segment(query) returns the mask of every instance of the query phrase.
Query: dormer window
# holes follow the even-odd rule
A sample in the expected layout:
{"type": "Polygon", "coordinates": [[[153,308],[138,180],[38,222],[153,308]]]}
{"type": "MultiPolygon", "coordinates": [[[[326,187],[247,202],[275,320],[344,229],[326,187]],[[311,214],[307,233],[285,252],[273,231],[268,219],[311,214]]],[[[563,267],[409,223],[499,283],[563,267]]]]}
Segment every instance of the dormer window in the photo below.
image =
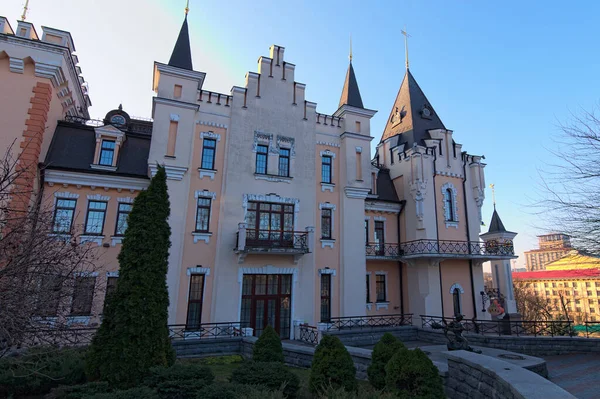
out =
{"type": "Polygon", "coordinates": [[[100,156],[98,164],[105,166],[113,166],[114,155],[115,151],[115,145],[116,147],[115,141],[111,140],[102,140],[100,156]]]}

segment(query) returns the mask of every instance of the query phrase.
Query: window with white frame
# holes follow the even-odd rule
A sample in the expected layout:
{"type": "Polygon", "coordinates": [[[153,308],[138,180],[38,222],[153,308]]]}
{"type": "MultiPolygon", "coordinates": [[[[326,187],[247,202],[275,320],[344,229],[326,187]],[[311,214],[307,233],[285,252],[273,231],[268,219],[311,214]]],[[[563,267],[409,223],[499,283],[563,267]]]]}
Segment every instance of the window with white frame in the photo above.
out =
{"type": "Polygon", "coordinates": [[[198,232],[209,232],[210,215],[211,207],[211,198],[203,197],[198,197],[197,202],[196,228],[195,231],[198,232]]]}
{"type": "Polygon", "coordinates": [[[278,175],[284,177],[289,177],[290,175],[290,149],[284,148],[280,148],[279,151],[278,175]]]}
{"type": "Polygon", "coordinates": [[[442,187],[443,202],[444,214],[444,218],[446,223],[446,227],[452,226],[455,227],[458,225],[458,214],[457,191],[451,182],[446,182],[442,187]]]}
{"type": "Polygon", "coordinates": [[[386,277],[388,277],[384,274],[376,274],[376,301],[379,302],[387,302],[387,286],[386,277]]]}
{"type": "Polygon", "coordinates": [[[72,303],[70,315],[73,316],[88,316],[91,314],[96,277],[90,276],[77,276],[75,279],[73,291],[72,303]]]}
{"type": "Polygon", "coordinates": [[[101,146],[99,160],[99,165],[107,166],[111,166],[113,165],[116,143],[116,141],[112,140],[108,140],[104,139],[101,143],[101,146]]]}
{"type": "Polygon", "coordinates": [[[322,158],[321,173],[322,177],[321,182],[324,183],[332,183],[332,156],[328,155],[323,155],[322,158]]]}
{"type": "Polygon", "coordinates": [[[123,236],[128,226],[128,218],[133,206],[131,203],[119,202],[117,212],[117,219],[115,231],[115,236],[123,236]]]}
{"type": "Polygon", "coordinates": [[[98,201],[90,200],[88,203],[88,208],[86,220],[85,230],[85,234],[96,235],[102,235],[103,231],[107,205],[107,202],[103,201],[98,201]]]}
{"type": "Polygon", "coordinates": [[[321,238],[324,239],[332,239],[332,214],[333,210],[331,209],[322,209],[321,212],[321,238]]]}
{"type": "Polygon", "coordinates": [[[56,233],[69,233],[71,229],[74,217],[77,200],[68,198],[56,198],[53,225],[53,231],[56,233]]]}

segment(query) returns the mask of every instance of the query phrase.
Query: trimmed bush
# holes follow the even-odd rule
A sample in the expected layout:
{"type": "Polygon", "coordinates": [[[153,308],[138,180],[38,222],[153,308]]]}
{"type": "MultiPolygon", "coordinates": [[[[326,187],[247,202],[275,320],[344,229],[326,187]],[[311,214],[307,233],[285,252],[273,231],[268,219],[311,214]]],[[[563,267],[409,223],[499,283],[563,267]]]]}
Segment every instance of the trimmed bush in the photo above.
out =
{"type": "Polygon", "coordinates": [[[372,360],[367,370],[368,377],[369,381],[373,387],[380,390],[385,388],[386,381],[385,380],[385,367],[389,361],[398,350],[406,349],[403,343],[390,333],[385,333],[379,341],[374,347],[372,353],[372,360]]]}
{"type": "MultiPolygon", "coordinates": [[[[205,387],[197,394],[196,399],[250,399],[250,397],[255,398],[259,391],[255,388],[251,386],[232,383],[216,383],[205,387]]],[[[265,395],[261,397],[265,399],[265,395]]]]}
{"type": "Polygon", "coordinates": [[[145,379],[145,384],[152,387],[158,386],[159,384],[172,381],[185,381],[187,380],[200,381],[207,385],[211,384],[214,380],[214,375],[209,368],[199,363],[177,363],[168,368],[162,367],[155,367],[150,370],[150,376],[145,379]]]}
{"type": "Polygon", "coordinates": [[[108,393],[103,393],[97,394],[90,396],[85,397],[85,399],[160,399],[160,397],[156,391],[146,386],[142,386],[125,390],[119,390],[108,393]]]}
{"type": "Polygon", "coordinates": [[[418,348],[411,350],[401,350],[396,352],[385,368],[386,372],[386,389],[400,397],[428,399],[445,399],[442,380],[436,367],[423,351],[418,348]]]}
{"type": "Polygon", "coordinates": [[[366,387],[363,385],[359,385],[357,392],[348,392],[341,388],[336,389],[329,387],[321,393],[318,397],[320,399],[393,399],[397,397],[390,393],[378,391],[374,391],[372,387],[366,387]]]}
{"type": "Polygon", "coordinates": [[[275,391],[283,387],[283,393],[288,397],[295,397],[300,387],[300,382],[298,376],[278,362],[248,362],[234,370],[231,376],[231,382],[239,384],[262,386],[270,390],[275,391]]]}
{"type": "Polygon", "coordinates": [[[71,349],[59,350],[53,347],[40,347],[31,350],[23,355],[2,359],[0,363],[0,397],[37,395],[46,394],[53,388],[63,385],[81,384],[85,382],[84,363],[85,352],[80,349],[71,349]]]}
{"type": "Polygon", "coordinates": [[[267,325],[253,347],[253,361],[258,362],[278,362],[283,363],[284,359],[282,346],[280,338],[274,328],[269,325],[267,325]]]}
{"type": "Polygon", "coordinates": [[[44,399],[80,399],[100,393],[107,393],[111,391],[108,383],[103,381],[104,382],[93,382],[81,385],[61,386],[52,390],[50,394],[46,395],[44,399]]]}
{"type": "Polygon", "coordinates": [[[310,372],[309,385],[312,392],[318,392],[328,388],[330,385],[333,389],[342,388],[349,392],[356,391],[357,387],[356,370],[352,359],[346,348],[337,336],[325,335],[315,350],[310,372]]]}
{"type": "Polygon", "coordinates": [[[165,168],[157,165],[158,171],[152,179],[147,190],[143,191],[135,198],[131,212],[128,217],[128,225],[118,257],[119,265],[119,280],[114,293],[107,300],[102,323],[93,339],[86,362],[86,372],[91,380],[97,379],[107,381],[113,386],[124,388],[136,385],[147,375],[151,367],[172,365],[175,360],[175,354],[171,344],[167,322],[169,300],[166,282],[171,231],[167,220],[170,213],[170,208],[165,168]]]}

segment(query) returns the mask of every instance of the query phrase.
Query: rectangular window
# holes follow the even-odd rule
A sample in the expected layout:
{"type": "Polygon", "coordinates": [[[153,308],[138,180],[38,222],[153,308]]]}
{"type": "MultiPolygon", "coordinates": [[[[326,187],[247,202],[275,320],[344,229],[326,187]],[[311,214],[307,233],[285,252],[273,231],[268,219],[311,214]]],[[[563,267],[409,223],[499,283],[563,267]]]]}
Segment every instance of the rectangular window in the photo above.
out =
{"type": "Polygon", "coordinates": [[[107,203],[102,201],[89,201],[85,229],[85,234],[101,235],[103,231],[105,217],[106,211],[107,203]]]}
{"type": "Polygon", "coordinates": [[[113,166],[113,161],[115,149],[116,144],[115,141],[109,140],[102,140],[101,144],[101,148],[99,160],[99,165],[109,166],[113,166]]]}
{"type": "Polygon", "coordinates": [[[75,279],[73,294],[70,316],[89,316],[91,313],[94,290],[96,277],[86,277],[80,276],[75,279]]]}
{"type": "Polygon", "coordinates": [[[386,291],[386,275],[381,274],[377,274],[379,275],[376,275],[376,290],[377,302],[387,302],[386,291]]]}
{"type": "Polygon", "coordinates": [[[281,148],[279,151],[279,160],[278,175],[280,176],[289,177],[290,157],[290,151],[289,149],[281,148]]]}
{"type": "Polygon", "coordinates": [[[322,209],[321,212],[321,238],[327,239],[331,239],[332,237],[332,210],[330,209],[322,209]]]}
{"type": "Polygon", "coordinates": [[[375,221],[375,224],[374,237],[377,253],[378,255],[382,256],[385,252],[385,243],[384,226],[384,222],[382,221],[375,221]]]}
{"type": "Polygon", "coordinates": [[[551,291],[553,292],[553,295],[557,295],[557,291],[555,290],[551,291]]]}
{"type": "Polygon", "coordinates": [[[268,146],[264,145],[257,145],[256,162],[256,169],[255,174],[267,174],[268,166],[268,146]]]}
{"type": "Polygon", "coordinates": [[[545,293],[548,297],[550,295],[550,291],[545,291],[545,293]]]}
{"type": "Polygon", "coordinates": [[[357,150],[356,155],[356,180],[358,181],[362,181],[362,150],[360,151],[357,150]]]}
{"type": "Polygon", "coordinates": [[[370,276],[368,273],[366,276],[366,303],[371,303],[370,298],[370,276]]]}
{"type": "Polygon", "coordinates": [[[592,296],[592,291],[587,291],[587,295],[590,296],[592,296]]]}
{"type": "Polygon", "coordinates": [[[544,283],[544,287],[548,288],[549,284],[548,283],[544,283]]]}
{"type": "Polygon", "coordinates": [[[182,94],[182,86],[180,85],[175,85],[174,88],[174,98],[179,99],[177,98],[181,98],[182,94]]]}
{"type": "Polygon", "coordinates": [[[553,282],[552,285],[553,288],[556,288],[557,287],[556,283],[553,282]]]}
{"type": "Polygon", "coordinates": [[[249,201],[246,217],[247,229],[247,245],[259,243],[262,245],[269,243],[274,246],[288,246],[293,245],[294,217],[294,206],[290,205],[249,201]]]}
{"type": "Polygon", "coordinates": [[[590,313],[595,313],[595,308],[590,308],[590,313]]]}
{"type": "Polygon", "coordinates": [[[600,287],[600,282],[595,282],[595,287],[600,287]]]}
{"type": "Polygon", "coordinates": [[[128,226],[128,217],[132,209],[133,204],[127,203],[118,203],[117,219],[115,233],[116,236],[123,236],[128,226]]]}
{"type": "Polygon", "coordinates": [[[53,231],[56,233],[69,233],[71,229],[73,221],[76,204],[76,199],[64,199],[58,198],[56,201],[54,216],[53,227],[53,231]]]}
{"type": "Polygon", "coordinates": [[[203,140],[203,144],[201,164],[201,169],[205,169],[214,170],[214,166],[216,146],[216,140],[212,139],[205,138],[203,140]]]}
{"type": "Polygon", "coordinates": [[[203,295],[205,275],[203,274],[192,274],[190,277],[190,284],[188,302],[188,308],[186,324],[187,328],[195,328],[199,327],[201,320],[203,299],[203,295]]]}
{"type": "Polygon", "coordinates": [[[331,318],[331,274],[322,274],[321,277],[321,322],[329,322],[331,318]]]}
{"type": "Polygon", "coordinates": [[[333,157],[324,155],[323,157],[322,155],[322,166],[321,170],[322,174],[322,179],[320,180],[324,183],[332,183],[332,158],[333,157]]]}
{"type": "Polygon", "coordinates": [[[361,132],[361,123],[360,121],[356,121],[355,124],[356,132],[359,133],[361,132]]]}
{"type": "Polygon", "coordinates": [[[211,198],[198,198],[197,206],[196,227],[196,232],[209,232],[210,213],[211,203],[211,198]]]}
{"type": "Polygon", "coordinates": [[[585,284],[587,288],[591,287],[591,282],[586,282],[585,284]]]}
{"type": "Polygon", "coordinates": [[[106,309],[106,306],[108,298],[115,292],[118,280],[118,277],[107,277],[107,282],[105,294],[104,305],[103,309],[106,309]]]}
{"type": "Polygon", "coordinates": [[[57,316],[63,279],[59,276],[53,275],[46,275],[40,276],[39,281],[40,292],[45,294],[38,296],[36,305],[37,308],[36,315],[44,317],[53,317],[57,316]]]}
{"type": "Polygon", "coordinates": [[[369,220],[365,220],[365,245],[368,246],[369,242],[369,220]]]}
{"type": "Polygon", "coordinates": [[[172,157],[175,155],[176,144],[177,138],[178,122],[176,121],[171,121],[169,127],[167,149],[166,155],[172,157]]]}

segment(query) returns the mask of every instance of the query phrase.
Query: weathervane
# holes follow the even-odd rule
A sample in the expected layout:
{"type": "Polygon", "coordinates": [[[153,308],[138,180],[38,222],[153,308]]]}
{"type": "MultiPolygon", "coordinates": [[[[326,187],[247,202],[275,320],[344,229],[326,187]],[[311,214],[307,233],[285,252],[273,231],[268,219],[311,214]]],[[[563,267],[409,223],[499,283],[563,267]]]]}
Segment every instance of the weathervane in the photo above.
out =
{"type": "Polygon", "coordinates": [[[496,209],[496,205],[495,190],[495,184],[490,184],[489,187],[491,188],[492,192],[492,198],[493,202],[494,210],[496,209]]]}
{"type": "Polygon", "coordinates": [[[408,38],[412,36],[407,32],[406,25],[402,31],[401,29],[401,33],[405,36],[405,50],[406,66],[407,71],[409,69],[409,65],[408,46],[408,38]]]}
{"type": "Polygon", "coordinates": [[[29,0],[26,0],[24,7],[22,17],[21,15],[21,20],[24,21],[26,20],[26,15],[28,10],[28,6],[29,0]]]}

